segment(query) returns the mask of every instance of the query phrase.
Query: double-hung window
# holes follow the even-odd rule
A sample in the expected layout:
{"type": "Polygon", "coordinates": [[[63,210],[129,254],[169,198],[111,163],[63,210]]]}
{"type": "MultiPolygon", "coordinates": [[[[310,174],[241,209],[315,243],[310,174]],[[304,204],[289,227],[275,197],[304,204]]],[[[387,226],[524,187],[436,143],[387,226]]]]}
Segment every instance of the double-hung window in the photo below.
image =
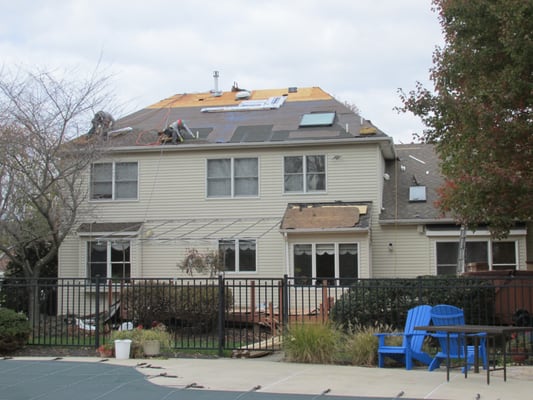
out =
{"type": "Polygon", "coordinates": [[[249,197],[258,196],[259,177],[258,158],[228,158],[226,159],[213,159],[207,160],[207,197],[249,197]]]}
{"type": "Polygon", "coordinates": [[[325,155],[307,155],[305,156],[288,156],[284,157],[284,193],[299,193],[322,192],[326,190],[326,176],[325,155]]]}
{"type": "Polygon", "coordinates": [[[248,239],[234,239],[229,240],[219,240],[219,251],[223,258],[223,263],[224,271],[229,272],[256,272],[256,241],[248,239]]]}
{"type": "Polygon", "coordinates": [[[138,166],[137,162],[110,162],[108,163],[95,163],[91,166],[90,189],[90,196],[91,200],[126,200],[137,199],[138,193],[138,166]]]}
{"type": "Polygon", "coordinates": [[[93,279],[98,275],[103,278],[110,278],[127,279],[131,277],[131,242],[128,240],[99,240],[97,241],[89,241],[87,244],[87,261],[88,277],[93,279]]]}

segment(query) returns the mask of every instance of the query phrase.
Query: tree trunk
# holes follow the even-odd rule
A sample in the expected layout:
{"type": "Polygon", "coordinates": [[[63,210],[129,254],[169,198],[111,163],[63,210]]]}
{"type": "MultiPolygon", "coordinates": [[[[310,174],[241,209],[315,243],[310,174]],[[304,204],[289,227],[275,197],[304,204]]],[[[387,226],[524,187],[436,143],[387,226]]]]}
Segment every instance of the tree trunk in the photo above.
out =
{"type": "Polygon", "coordinates": [[[457,267],[456,272],[457,275],[460,275],[465,272],[465,268],[466,238],[466,226],[462,223],[460,230],[459,244],[458,253],[457,267]]]}
{"type": "Polygon", "coordinates": [[[40,298],[39,293],[39,289],[38,280],[32,279],[28,281],[30,284],[28,288],[28,317],[30,324],[33,328],[40,320],[40,304],[39,300],[40,298]]]}

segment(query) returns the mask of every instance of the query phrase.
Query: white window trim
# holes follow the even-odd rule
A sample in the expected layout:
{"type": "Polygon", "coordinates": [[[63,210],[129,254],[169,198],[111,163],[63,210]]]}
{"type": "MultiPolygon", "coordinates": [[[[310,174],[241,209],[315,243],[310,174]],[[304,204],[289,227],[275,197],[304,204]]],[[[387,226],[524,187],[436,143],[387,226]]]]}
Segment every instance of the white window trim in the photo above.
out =
{"type": "Polygon", "coordinates": [[[303,195],[301,194],[309,195],[322,194],[327,193],[328,183],[328,158],[326,154],[299,154],[291,155],[287,154],[283,155],[282,182],[282,193],[285,195],[303,195]],[[285,157],[302,157],[303,161],[303,191],[285,191],[285,157]],[[320,156],[324,157],[324,166],[325,186],[324,190],[319,190],[309,191],[307,187],[307,157],[311,157],[314,156],[320,156]]]}
{"type": "Polygon", "coordinates": [[[205,199],[209,200],[230,199],[250,199],[259,198],[260,189],[260,170],[261,172],[260,158],[252,156],[244,156],[242,157],[230,157],[210,158],[206,159],[205,164],[205,199]],[[253,159],[257,160],[257,194],[247,195],[235,195],[235,176],[234,163],[236,159],[253,159]],[[230,196],[209,196],[208,167],[209,161],[214,161],[217,160],[230,160],[230,196]]]}
{"type": "Polygon", "coordinates": [[[139,161],[125,161],[114,161],[98,162],[92,163],[90,168],[89,175],[89,201],[101,203],[102,202],[125,202],[138,201],[139,197],[139,161]],[[135,163],[137,166],[137,178],[136,193],[134,198],[123,198],[117,199],[115,198],[116,188],[115,172],[116,164],[120,164],[123,163],[135,163]],[[92,187],[92,166],[98,164],[112,164],[112,178],[111,182],[112,186],[112,195],[110,199],[99,199],[93,198],[92,187]]]}
{"type": "Polygon", "coordinates": [[[106,276],[101,277],[102,280],[107,279],[112,279],[112,272],[111,251],[110,252],[112,241],[120,241],[129,242],[129,253],[130,275],[129,277],[121,277],[127,279],[131,279],[133,275],[133,242],[130,238],[116,237],[115,238],[103,239],[91,238],[85,242],[85,258],[86,256],[85,265],[85,275],[88,279],[92,279],[89,268],[90,258],[89,260],[90,243],[98,241],[106,242],[106,276]]]}
{"type": "MultiPolygon", "coordinates": [[[[430,230],[426,229],[425,232],[427,237],[455,237],[459,238],[460,234],[459,227],[455,230],[430,230]]],[[[474,237],[479,237],[483,238],[490,237],[490,232],[487,230],[482,230],[470,231],[470,230],[466,232],[467,238],[474,237]]],[[[508,237],[515,236],[524,236],[528,233],[526,229],[519,228],[517,229],[510,229],[508,237]]]]}
{"type": "MultiPolygon", "coordinates": [[[[490,238],[476,238],[473,240],[467,237],[467,242],[479,242],[486,243],[487,247],[487,260],[489,271],[492,271],[494,266],[493,259],[493,251],[492,247],[493,243],[502,243],[506,242],[510,243],[514,243],[515,253],[515,269],[518,270],[520,265],[519,252],[519,240],[494,240],[490,238]]],[[[459,244],[459,238],[457,238],[457,241],[444,238],[443,239],[434,241],[434,246],[435,274],[439,273],[438,272],[438,266],[437,247],[438,243],[448,243],[450,242],[459,244]]],[[[465,260],[465,269],[467,264],[465,260]]],[[[495,264],[498,266],[503,264],[495,264]]]]}
{"type": "MultiPolygon", "coordinates": [[[[352,279],[357,279],[360,277],[360,268],[361,246],[359,241],[346,241],[336,242],[320,241],[312,242],[299,241],[290,244],[290,268],[292,277],[296,278],[294,268],[294,245],[311,245],[312,263],[312,285],[316,285],[316,257],[315,257],[317,245],[334,245],[334,279],[340,279],[339,246],[345,244],[357,244],[357,266],[356,277],[352,279]]],[[[346,278],[351,279],[353,278],[346,278]]]]}
{"type": "Polygon", "coordinates": [[[228,275],[235,274],[258,274],[258,264],[259,244],[257,239],[253,238],[240,238],[238,239],[221,239],[217,242],[223,241],[233,241],[235,246],[235,271],[230,271],[224,270],[223,273],[228,275]],[[239,257],[240,259],[239,242],[240,240],[245,241],[255,241],[255,271],[240,271],[240,262],[239,257]]]}

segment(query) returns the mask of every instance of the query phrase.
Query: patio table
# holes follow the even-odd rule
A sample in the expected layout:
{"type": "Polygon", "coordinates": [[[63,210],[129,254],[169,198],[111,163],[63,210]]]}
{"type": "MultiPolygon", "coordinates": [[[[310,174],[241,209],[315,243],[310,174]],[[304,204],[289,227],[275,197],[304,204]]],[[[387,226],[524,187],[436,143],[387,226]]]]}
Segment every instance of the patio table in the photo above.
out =
{"type": "MultiPolygon", "coordinates": [[[[474,340],[478,340],[477,334],[485,334],[488,338],[492,337],[495,338],[500,337],[501,341],[503,361],[503,368],[496,368],[495,362],[493,370],[498,370],[503,369],[504,382],[506,379],[506,358],[507,354],[506,345],[506,336],[513,333],[528,332],[533,331],[533,327],[486,325],[474,325],[464,324],[466,325],[418,326],[414,328],[417,330],[424,330],[430,332],[441,332],[446,333],[448,342],[451,333],[469,335],[473,335],[474,340]]],[[[487,340],[488,344],[488,351],[486,351],[488,360],[487,371],[487,384],[490,384],[490,354],[496,354],[496,340],[493,340],[492,352],[491,349],[490,340],[487,340]]],[[[475,353],[474,372],[479,374],[479,359],[477,342],[475,345],[475,353]]],[[[450,360],[448,355],[446,364],[447,370],[447,381],[449,381],[450,360]]],[[[465,379],[468,373],[466,351],[465,352],[465,379]]]]}

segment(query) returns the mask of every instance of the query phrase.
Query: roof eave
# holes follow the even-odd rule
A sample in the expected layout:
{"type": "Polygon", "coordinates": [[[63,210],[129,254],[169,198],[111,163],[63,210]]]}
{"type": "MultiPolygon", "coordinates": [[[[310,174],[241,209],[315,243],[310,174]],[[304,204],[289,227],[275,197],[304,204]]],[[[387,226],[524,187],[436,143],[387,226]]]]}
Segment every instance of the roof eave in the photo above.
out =
{"type": "Polygon", "coordinates": [[[107,148],[105,152],[122,153],[155,152],[168,151],[192,151],[215,150],[227,148],[264,148],[262,147],[275,148],[299,147],[347,144],[359,145],[368,144],[379,144],[385,158],[394,158],[394,150],[392,137],[378,137],[370,139],[365,137],[353,137],[355,138],[331,139],[309,140],[277,141],[262,142],[230,143],[187,144],[171,145],[149,146],[133,146],[111,147],[107,148]]]}
{"type": "Polygon", "coordinates": [[[413,218],[411,219],[390,219],[386,220],[380,219],[379,222],[382,225],[411,225],[432,224],[448,224],[457,222],[451,218],[434,219],[428,218],[424,219],[418,218],[413,218]]]}
{"type": "Polygon", "coordinates": [[[280,233],[289,234],[314,233],[347,233],[364,232],[368,232],[370,228],[307,228],[305,229],[279,229],[280,233]]]}
{"type": "Polygon", "coordinates": [[[77,232],[78,236],[81,237],[109,237],[113,236],[120,237],[133,237],[139,235],[140,231],[140,229],[136,231],[128,231],[112,232],[106,231],[108,232],[77,232]]]}

